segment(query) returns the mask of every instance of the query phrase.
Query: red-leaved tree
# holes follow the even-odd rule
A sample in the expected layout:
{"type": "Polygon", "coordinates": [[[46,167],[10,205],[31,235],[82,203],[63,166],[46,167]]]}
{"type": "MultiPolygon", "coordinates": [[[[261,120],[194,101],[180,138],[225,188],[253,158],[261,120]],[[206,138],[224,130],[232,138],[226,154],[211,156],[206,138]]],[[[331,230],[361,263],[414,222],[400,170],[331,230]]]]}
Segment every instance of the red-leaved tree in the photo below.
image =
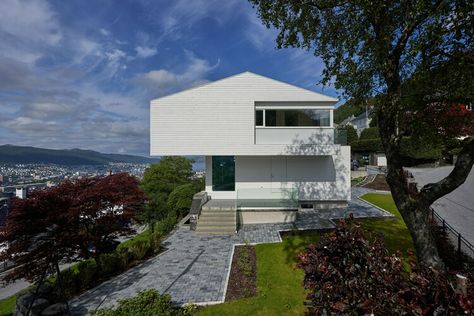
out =
{"type": "Polygon", "coordinates": [[[88,248],[93,246],[99,254],[111,239],[132,232],[131,222],[139,213],[143,206],[145,199],[144,194],[139,188],[137,179],[125,173],[121,173],[102,178],[92,178],[82,179],[74,182],[65,181],[53,188],[33,191],[27,199],[13,199],[11,207],[11,211],[8,218],[5,233],[0,236],[0,244],[5,243],[7,248],[0,253],[0,260],[12,260],[16,267],[4,276],[4,281],[12,281],[20,278],[24,278],[30,281],[37,281],[52,273],[55,268],[61,263],[73,262],[89,255],[88,248]]]}

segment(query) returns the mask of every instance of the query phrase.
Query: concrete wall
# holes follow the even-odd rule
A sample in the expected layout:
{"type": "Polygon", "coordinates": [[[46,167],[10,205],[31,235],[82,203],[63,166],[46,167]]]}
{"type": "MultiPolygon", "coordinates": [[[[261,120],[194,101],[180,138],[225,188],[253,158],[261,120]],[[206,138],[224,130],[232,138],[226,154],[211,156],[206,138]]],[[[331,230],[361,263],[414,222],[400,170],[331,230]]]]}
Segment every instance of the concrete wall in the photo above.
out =
{"type": "Polygon", "coordinates": [[[314,107],[333,109],[336,99],[258,75],[246,72],[199,87],[151,101],[150,126],[150,155],[278,155],[291,154],[300,151],[299,155],[319,155],[334,154],[337,149],[333,143],[323,142],[314,143],[303,152],[289,142],[285,144],[255,144],[255,110],[256,104],[280,104],[281,106],[314,107]]]}
{"type": "Polygon", "coordinates": [[[271,128],[267,127],[257,127],[255,130],[255,144],[301,144],[299,143],[308,144],[334,144],[334,129],[321,127],[317,128],[300,128],[280,127],[282,128],[274,127],[271,128]]]}
{"type": "Polygon", "coordinates": [[[337,155],[319,156],[237,156],[235,162],[235,171],[236,191],[212,191],[212,157],[206,157],[206,190],[212,198],[227,199],[235,199],[240,189],[239,198],[246,196],[250,193],[258,195],[260,193],[264,199],[268,194],[269,190],[287,192],[297,190],[299,200],[338,201],[345,201],[350,200],[350,146],[341,146],[337,155]]]}
{"type": "Polygon", "coordinates": [[[385,154],[380,154],[380,153],[376,155],[376,165],[379,166],[387,166],[387,160],[385,154]]]}
{"type": "Polygon", "coordinates": [[[241,211],[243,212],[238,212],[238,216],[239,224],[245,224],[243,225],[253,224],[276,223],[288,223],[296,221],[297,211],[253,211],[255,212],[249,211],[241,211]]]}

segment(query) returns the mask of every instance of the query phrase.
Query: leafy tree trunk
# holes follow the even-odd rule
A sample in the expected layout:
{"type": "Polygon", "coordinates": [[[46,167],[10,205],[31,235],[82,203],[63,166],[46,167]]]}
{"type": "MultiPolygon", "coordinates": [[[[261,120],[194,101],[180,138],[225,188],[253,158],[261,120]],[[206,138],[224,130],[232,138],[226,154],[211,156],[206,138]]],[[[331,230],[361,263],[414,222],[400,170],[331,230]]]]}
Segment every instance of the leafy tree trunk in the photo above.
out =
{"type": "Polygon", "coordinates": [[[397,79],[389,89],[385,102],[381,105],[377,116],[380,134],[387,158],[387,181],[390,187],[395,202],[411,234],[414,244],[417,257],[420,264],[440,268],[444,268],[443,262],[439,255],[434,234],[430,226],[430,205],[438,199],[454,190],[463,183],[469,174],[474,161],[474,139],[465,145],[453,170],[449,176],[438,182],[425,185],[417,195],[410,195],[406,184],[400,152],[400,142],[401,138],[397,130],[397,115],[401,106],[400,96],[397,86],[397,79]]]}
{"type": "Polygon", "coordinates": [[[417,258],[420,264],[434,267],[442,269],[444,266],[443,262],[439,255],[434,234],[430,226],[429,217],[430,212],[428,207],[424,206],[416,197],[412,197],[408,194],[405,183],[405,179],[403,175],[403,171],[401,167],[397,168],[389,167],[390,170],[387,175],[387,182],[389,183],[394,200],[411,234],[413,241],[417,258]]]}
{"type": "Polygon", "coordinates": [[[389,88],[385,102],[381,105],[377,116],[380,134],[387,158],[387,181],[391,189],[392,195],[399,211],[403,218],[411,234],[413,241],[417,258],[420,264],[431,266],[438,268],[444,268],[443,262],[439,255],[435,238],[431,229],[429,219],[429,205],[423,204],[420,200],[418,196],[411,196],[406,185],[406,180],[404,175],[400,152],[400,145],[401,137],[398,132],[398,125],[397,116],[401,107],[400,89],[401,83],[398,76],[394,75],[393,77],[388,76],[389,88]]]}

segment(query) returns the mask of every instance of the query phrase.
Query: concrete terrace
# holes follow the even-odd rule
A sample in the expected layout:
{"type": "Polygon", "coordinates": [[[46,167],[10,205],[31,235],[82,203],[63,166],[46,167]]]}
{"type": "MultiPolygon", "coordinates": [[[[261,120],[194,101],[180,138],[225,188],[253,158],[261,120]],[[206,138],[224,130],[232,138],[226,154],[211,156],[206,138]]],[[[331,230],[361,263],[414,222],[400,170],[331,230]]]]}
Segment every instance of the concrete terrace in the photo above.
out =
{"type": "Polygon", "coordinates": [[[83,294],[70,302],[73,307],[75,315],[85,315],[88,310],[112,306],[120,299],[136,295],[137,291],[155,287],[160,293],[168,293],[177,304],[191,303],[218,303],[224,301],[226,286],[234,245],[246,243],[255,244],[281,242],[280,231],[286,231],[294,229],[303,230],[331,229],[335,226],[332,219],[346,217],[352,212],[355,218],[374,217],[383,218],[391,215],[358,199],[360,195],[371,191],[363,188],[353,188],[352,194],[353,198],[348,207],[344,209],[311,210],[299,211],[297,222],[286,224],[270,224],[248,225],[243,226],[237,234],[229,236],[207,236],[197,235],[187,227],[177,228],[162,244],[167,250],[159,255],[143,263],[83,294]]]}

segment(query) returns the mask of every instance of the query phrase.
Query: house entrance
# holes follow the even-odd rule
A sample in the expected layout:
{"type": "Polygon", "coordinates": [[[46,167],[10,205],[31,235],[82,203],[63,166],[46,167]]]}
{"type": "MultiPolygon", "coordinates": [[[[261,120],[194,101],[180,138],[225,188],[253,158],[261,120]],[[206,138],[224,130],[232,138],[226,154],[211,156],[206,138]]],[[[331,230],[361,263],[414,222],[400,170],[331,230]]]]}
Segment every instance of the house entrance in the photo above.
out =
{"type": "Polygon", "coordinates": [[[212,156],[212,183],[213,191],[235,191],[235,156],[212,156]]]}

